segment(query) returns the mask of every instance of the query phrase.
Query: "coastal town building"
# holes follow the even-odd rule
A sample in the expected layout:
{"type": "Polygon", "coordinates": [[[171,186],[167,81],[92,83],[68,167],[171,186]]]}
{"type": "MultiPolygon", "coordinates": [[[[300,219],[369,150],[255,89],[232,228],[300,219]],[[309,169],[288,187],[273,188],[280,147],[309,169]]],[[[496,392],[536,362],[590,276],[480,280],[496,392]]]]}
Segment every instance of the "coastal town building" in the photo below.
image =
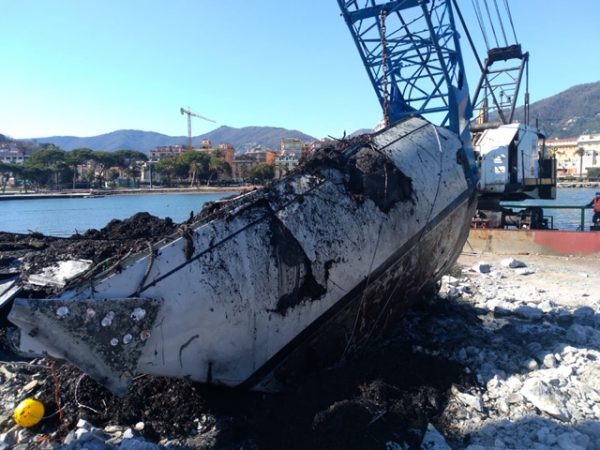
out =
{"type": "Polygon", "coordinates": [[[323,140],[317,140],[305,143],[301,141],[301,146],[298,145],[297,139],[282,139],[280,147],[280,154],[275,163],[275,178],[281,178],[298,166],[301,158],[305,158],[309,156],[319,149],[331,142],[331,141],[327,138],[323,140]]]}
{"type": "MultiPolygon", "coordinates": [[[[192,150],[208,154],[211,156],[216,155],[222,158],[231,165],[235,157],[235,148],[229,143],[219,144],[215,149],[210,140],[207,139],[202,141],[202,146],[199,148],[193,148],[192,150]]],[[[189,150],[188,147],[181,145],[170,145],[166,146],[159,146],[151,150],[150,151],[150,159],[154,161],[158,161],[165,158],[177,157],[189,150]]]]}
{"type": "Polygon", "coordinates": [[[213,156],[224,159],[230,166],[235,158],[235,151],[234,147],[230,144],[219,144],[215,149],[212,145],[212,141],[206,139],[202,141],[202,147],[198,148],[195,148],[192,150],[204,153],[212,157],[213,156]]]}
{"type": "MultiPolygon", "coordinates": [[[[0,163],[8,165],[22,165],[30,156],[31,152],[27,150],[19,148],[16,143],[9,142],[9,143],[0,143],[0,163]]],[[[0,185],[3,189],[7,186],[14,186],[15,180],[11,172],[2,171],[0,174],[0,185]]]]}
{"type": "Polygon", "coordinates": [[[600,134],[586,134],[578,137],[560,138],[550,139],[546,141],[546,145],[551,154],[555,156],[557,163],[557,174],[559,177],[572,176],[587,176],[589,168],[600,168],[600,134]]]}
{"type": "Polygon", "coordinates": [[[280,178],[284,176],[295,168],[296,168],[299,163],[299,158],[294,155],[282,155],[277,158],[275,165],[275,178],[280,178]]]}
{"type": "Polygon", "coordinates": [[[283,138],[280,142],[280,147],[279,156],[294,156],[299,159],[302,155],[304,144],[302,140],[294,138],[283,138]]]}
{"type": "Polygon", "coordinates": [[[235,149],[232,144],[225,143],[223,144],[218,144],[217,149],[220,153],[224,157],[225,161],[231,165],[233,161],[235,158],[235,149]]]}
{"type": "Polygon", "coordinates": [[[585,135],[581,135],[578,139],[578,148],[582,150],[581,159],[581,164],[583,168],[584,174],[588,175],[588,170],[591,168],[600,168],[600,134],[589,134],[585,135]]]}
{"type": "Polygon", "coordinates": [[[26,150],[19,148],[16,143],[0,143],[0,162],[7,164],[22,164],[30,157],[30,153],[26,150]]]}
{"type": "Polygon", "coordinates": [[[177,157],[183,153],[188,149],[182,145],[168,145],[166,146],[158,146],[150,151],[150,159],[156,161],[166,158],[177,157]]]}
{"type": "Polygon", "coordinates": [[[232,174],[232,178],[237,181],[241,181],[247,177],[249,172],[254,168],[262,164],[273,165],[277,158],[277,152],[261,146],[258,146],[241,155],[237,155],[231,164],[232,174]]]}

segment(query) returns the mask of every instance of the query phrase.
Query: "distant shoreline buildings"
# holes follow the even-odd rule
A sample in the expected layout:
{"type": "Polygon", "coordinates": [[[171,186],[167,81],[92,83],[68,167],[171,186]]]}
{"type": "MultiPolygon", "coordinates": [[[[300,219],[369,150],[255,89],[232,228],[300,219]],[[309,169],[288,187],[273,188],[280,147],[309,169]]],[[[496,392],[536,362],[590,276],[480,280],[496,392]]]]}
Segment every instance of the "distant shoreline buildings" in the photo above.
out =
{"type": "Polygon", "coordinates": [[[149,171],[150,165],[166,158],[175,158],[188,151],[194,151],[201,152],[224,159],[231,166],[231,182],[243,182],[257,167],[265,165],[273,167],[273,178],[280,178],[296,168],[301,158],[310,155],[326,141],[305,142],[296,138],[283,138],[280,142],[279,150],[276,150],[258,145],[244,153],[236,154],[234,147],[226,143],[213,147],[211,140],[204,140],[201,147],[195,147],[191,149],[182,145],[159,146],[149,151],[150,159],[142,176],[142,181],[148,181],[150,175],[149,171]]]}
{"type": "Polygon", "coordinates": [[[21,148],[15,143],[9,142],[11,143],[0,143],[0,162],[7,164],[22,164],[29,158],[32,153],[31,151],[21,148]]]}
{"type": "Polygon", "coordinates": [[[557,175],[560,177],[573,176],[589,176],[588,169],[600,169],[600,134],[585,134],[578,137],[546,139],[546,146],[551,154],[555,156],[557,167],[557,175]]]}

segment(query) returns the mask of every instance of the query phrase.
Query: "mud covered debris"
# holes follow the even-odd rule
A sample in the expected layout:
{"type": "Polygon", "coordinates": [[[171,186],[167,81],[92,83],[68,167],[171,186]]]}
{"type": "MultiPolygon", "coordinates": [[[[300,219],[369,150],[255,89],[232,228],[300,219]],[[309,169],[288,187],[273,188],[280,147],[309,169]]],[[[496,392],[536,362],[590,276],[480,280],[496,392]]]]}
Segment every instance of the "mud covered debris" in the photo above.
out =
{"type": "Polygon", "coordinates": [[[411,178],[401,172],[390,159],[372,145],[372,136],[367,134],[348,140],[338,141],[335,146],[328,146],[320,149],[301,162],[300,169],[314,173],[327,168],[336,168],[347,175],[346,188],[357,201],[371,200],[384,212],[388,212],[398,201],[409,201],[414,204],[412,182],[411,178]],[[358,151],[347,153],[343,151],[357,145],[358,151]]]}
{"type": "MultiPolygon", "coordinates": [[[[420,448],[425,430],[437,429],[452,449],[507,448],[600,448],[598,395],[599,391],[600,298],[594,288],[598,285],[597,261],[529,256],[524,263],[539,270],[526,280],[513,269],[502,267],[500,257],[486,257],[492,269],[487,275],[470,270],[480,258],[462,256],[462,266],[443,279],[441,294],[426,305],[410,310],[398,324],[397,333],[381,344],[329,370],[307,375],[293,392],[269,395],[201,385],[193,382],[144,376],[136,379],[125,399],[118,399],[71,365],[57,366],[55,378],[47,360],[37,360],[25,363],[0,363],[0,435],[19,434],[11,418],[12,408],[26,396],[37,396],[45,401],[49,417],[22,439],[36,449],[43,437],[57,444],[67,431],[77,431],[78,418],[84,418],[106,434],[103,450],[116,449],[125,431],[142,421],[145,427],[133,433],[153,442],[194,449],[367,449],[380,450],[420,448]],[[567,423],[534,406],[530,379],[559,392],[558,400],[571,417],[567,423]],[[533,303],[545,314],[540,320],[526,320],[517,314],[520,306],[533,303]],[[60,424],[55,402],[55,388],[64,411],[65,431],[60,424]],[[511,311],[509,316],[494,317],[499,301],[511,311]]],[[[3,361],[11,357],[6,348],[0,348],[3,361]]],[[[82,442],[68,450],[82,449],[82,442]]]]}
{"type": "MultiPolygon", "coordinates": [[[[141,421],[145,426],[134,433],[153,442],[172,443],[185,448],[214,449],[252,448],[257,449],[388,449],[387,442],[401,442],[417,449],[429,422],[438,424],[453,384],[465,389],[474,383],[460,365],[440,358],[412,352],[412,342],[397,336],[386,344],[355,355],[343,364],[326,371],[307,375],[294,391],[270,395],[204,385],[181,379],[142,376],[135,378],[125,398],[117,397],[72,365],[43,359],[0,364],[3,370],[0,376],[0,434],[13,428],[11,409],[25,396],[34,396],[45,402],[48,418],[33,430],[33,436],[57,444],[84,419],[103,430],[134,428],[141,421]]],[[[67,258],[89,258],[96,264],[111,256],[121,257],[133,251],[144,250],[148,242],[157,241],[177,230],[177,224],[142,213],[123,221],[113,221],[101,230],[91,230],[64,240],[40,235],[3,235],[2,241],[20,243],[24,268],[50,264],[67,258]]],[[[106,431],[106,449],[119,443],[122,436],[106,431]]],[[[16,360],[9,347],[2,346],[2,360],[16,360]]],[[[220,208],[211,207],[211,212],[219,214],[220,208]]],[[[6,330],[2,329],[0,336],[4,340],[6,330]]],[[[410,314],[406,320],[414,320],[410,314]]]]}
{"type": "MultiPolygon", "coordinates": [[[[129,254],[147,249],[149,243],[154,243],[175,232],[178,226],[169,218],[162,219],[145,212],[140,212],[124,220],[113,220],[100,230],[91,229],[81,234],[76,234],[68,238],[58,238],[44,235],[40,233],[22,234],[0,233],[0,274],[20,273],[22,280],[26,280],[28,275],[38,272],[42,269],[52,266],[61,261],[76,260],[90,260],[94,266],[108,259],[117,260],[129,254]]],[[[35,287],[36,292],[44,289],[35,287]]]]}
{"type": "MultiPolygon", "coordinates": [[[[24,387],[33,376],[37,382],[28,395],[34,395],[44,402],[51,417],[33,431],[58,438],[64,435],[64,430],[73,430],[82,417],[100,429],[118,425],[123,429],[132,428],[141,421],[145,426],[135,434],[154,442],[170,442],[184,448],[207,449],[326,449],[330,450],[387,449],[389,442],[403,443],[412,448],[418,448],[429,423],[439,424],[453,385],[467,390],[474,382],[461,365],[435,356],[414,352],[408,336],[400,335],[384,344],[357,355],[342,365],[326,371],[308,375],[294,391],[269,395],[198,384],[188,381],[147,376],[137,377],[124,399],[115,396],[70,364],[57,365],[53,373],[48,360],[39,360],[13,370],[19,375],[0,384],[0,392],[12,388],[14,401],[19,400],[24,387]],[[62,424],[57,413],[56,392],[64,415],[62,424]]],[[[1,406],[0,421],[11,413],[5,406],[1,406]]],[[[10,422],[7,418],[0,427],[2,433],[10,422]]],[[[406,320],[413,321],[416,316],[409,315],[406,320]]],[[[424,312],[414,311],[420,317],[424,312]]]]}

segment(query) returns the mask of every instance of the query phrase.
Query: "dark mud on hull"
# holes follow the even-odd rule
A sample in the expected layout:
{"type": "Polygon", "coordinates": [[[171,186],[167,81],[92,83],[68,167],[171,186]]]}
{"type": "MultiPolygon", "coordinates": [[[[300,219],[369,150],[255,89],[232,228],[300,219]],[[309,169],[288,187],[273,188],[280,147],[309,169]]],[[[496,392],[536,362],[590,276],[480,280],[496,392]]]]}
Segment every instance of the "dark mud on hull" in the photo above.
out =
{"type": "Polygon", "coordinates": [[[391,331],[397,330],[397,323],[412,304],[432,295],[436,289],[436,281],[453,266],[461,251],[470,229],[468,218],[473,216],[476,204],[474,193],[466,192],[431,222],[427,228],[411,239],[381,266],[377,268],[365,279],[328,311],[293,340],[244,383],[241,387],[268,390],[296,384],[307,372],[320,370],[347,357],[353,352],[363,349],[383,338],[391,331]],[[461,233],[448,233],[449,229],[459,229],[461,233]]]}

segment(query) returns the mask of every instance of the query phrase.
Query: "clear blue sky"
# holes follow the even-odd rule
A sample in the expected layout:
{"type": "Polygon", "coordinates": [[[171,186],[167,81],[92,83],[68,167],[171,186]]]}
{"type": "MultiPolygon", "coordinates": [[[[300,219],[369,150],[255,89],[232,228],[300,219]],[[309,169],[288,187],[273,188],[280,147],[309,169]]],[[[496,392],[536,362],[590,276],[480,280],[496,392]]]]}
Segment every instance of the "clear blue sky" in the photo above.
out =
{"type": "MultiPolygon", "coordinates": [[[[196,119],[193,124],[194,136],[220,126],[277,126],[300,130],[319,138],[376,125],[382,113],[335,0],[101,0],[0,0],[0,133],[19,138],[59,135],[91,136],[120,129],[140,129],[172,135],[187,135],[186,120],[178,113],[181,105],[217,121],[217,125],[196,119]]],[[[578,83],[600,81],[600,2],[596,0],[510,0],[520,42],[530,54],[530,88],[532,101],[556,94],[578,83]]],[[[477,36],[470,0],[459,0],[477,36]]],[[[480,76],[474,63],[467,62],[471,90],[480,76]]],[[[465,40],[462,50],[470,56],[465,40]]]]}

